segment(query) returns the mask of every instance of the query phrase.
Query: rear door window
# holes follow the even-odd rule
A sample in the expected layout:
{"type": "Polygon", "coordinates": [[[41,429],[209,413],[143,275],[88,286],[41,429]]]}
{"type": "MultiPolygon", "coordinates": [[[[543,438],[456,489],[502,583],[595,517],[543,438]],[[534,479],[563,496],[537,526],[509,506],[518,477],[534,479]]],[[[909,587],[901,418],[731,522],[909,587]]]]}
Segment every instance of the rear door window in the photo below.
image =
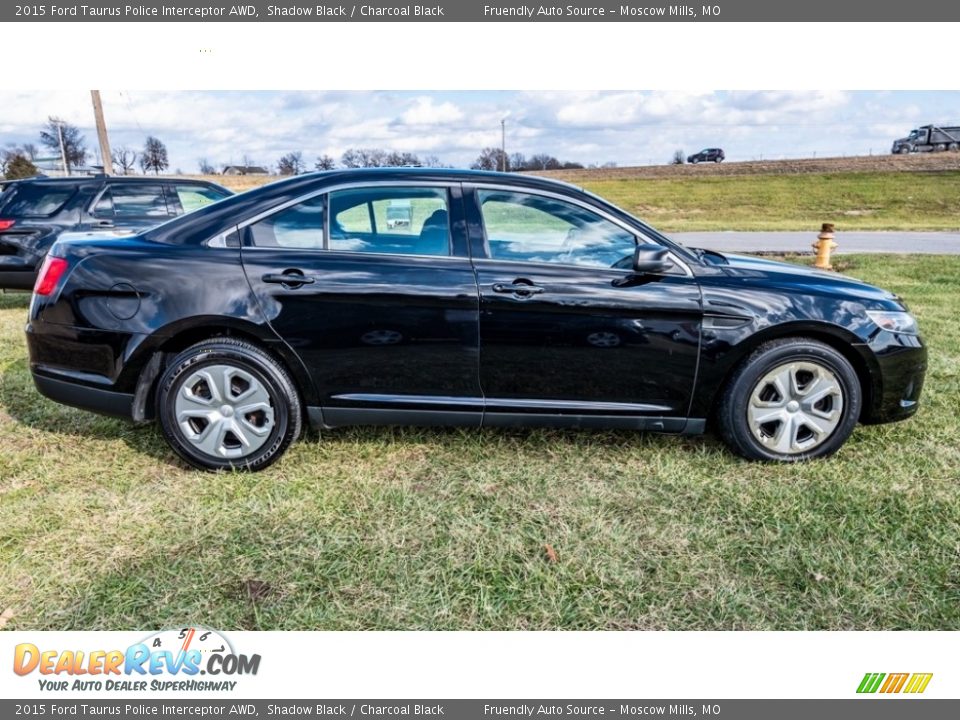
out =
{"type": "Polygon", "coordinates": [[[176,213],[169,212],[165,198],[162,184],[111,184],[100,197],[94,208],[94,214],[99,217],[132,217],[167,218],[176,213]]]}
{"type": "Polygon", "coordinates": [[[446,188],[420,187],[369,187],[332,192],[330,196],[330,227],[329,250],[374,253],[449,256],[451,241],[448,192],[446,188]]]}
{"type": "Polygon", "coordinates": [[[2,206],[4,215],[14,217],[49,217],[59,212],[76,191],[76,186],[61,187],[39,184],[19,184],[9,188],[0,198],[4,199],[2,206]]]}
{"type": "Polygon", "coordinates": [[[188,213],[229,196],[228,194],[216,188],[207,186],[190,184],[178,184],[167,188],[174,205],[171,209],[174,214],[188,213]]]}

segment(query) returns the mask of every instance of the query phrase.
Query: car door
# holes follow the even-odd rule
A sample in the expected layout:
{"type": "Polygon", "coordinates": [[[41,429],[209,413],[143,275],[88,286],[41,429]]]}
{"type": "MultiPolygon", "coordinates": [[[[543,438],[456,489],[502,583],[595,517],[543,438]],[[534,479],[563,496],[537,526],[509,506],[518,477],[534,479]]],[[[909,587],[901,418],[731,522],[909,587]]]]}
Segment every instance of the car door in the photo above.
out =
{"type": "Polygon", "coordinates": [[[107,182],[102,192],[95,198],[84,221],[83,230],[99,230],[104,229],[122,232],[135,232],[157,225],[177,215],[168,206],[163,183],[143,182],[107,182]]]}
{"type": "Polygon", "coordinates": [[[678,256],[667,274],[638,276],[632,272],[633,252],[640,234],[588,202],[544,191],[477,186],[465,189],[465,201],[476,215],[470,229],[483,235],[474,239],[475,265],[480,293],[480,380],[486,403],[485,423],[514,422],[520,413],[537,413],[557,424],[591,424],[672,430],[684,429],[696,373],[701,326],[701,298],[698,284],[678,256]]]}
{"type": "Polygon", "coordinates": [[[323,410],[325,424],[418,422],[480,424],[483,404],[478,379],[478,291],[468,254],[460,190],[457,183],[370,183],[339,188],[310,197],[267,214],[242,228],[242,258],[247,277],[273,330],[299,355],[313,377],[323,410]],[[390,203],[410,203],[410,223],[398,224],[386,221],[390,203]]]}

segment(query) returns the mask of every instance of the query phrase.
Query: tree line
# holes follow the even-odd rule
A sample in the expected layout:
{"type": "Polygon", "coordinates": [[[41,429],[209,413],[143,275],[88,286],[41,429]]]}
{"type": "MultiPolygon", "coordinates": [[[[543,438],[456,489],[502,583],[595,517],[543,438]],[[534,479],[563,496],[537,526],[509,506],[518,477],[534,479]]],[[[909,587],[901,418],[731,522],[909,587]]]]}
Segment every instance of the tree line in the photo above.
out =
{"type": "MultiPolygon", "coordinates": [[[[448,167],[435,155],[420,156],[414,153],[378,148],[349,148],[340,156],[339,161],[327,154],[320,155],[314,162],[312,169],[319,170],[385,167],[448,167]]],[[[50,116],[39,134],[39,143],[56,162],[65,164],[68,171],[84,168],[90,155],[84,136],[79,128],[56,116],[50,116]]],[[[560,160],[552,155],[541,152],[528,157],[518,151],[508,155],[500,148],[488,147],[483,149],[471,165],[472,169],[499,170],[509,172],[584,168],[581,163],[560,160]]],[[[133,174],[138,166],[141,172],[158,174],[170,168],[167,146],[158,138],[150,134],[140,149],[123,145],[111,151],[111,170],[122,175],[133,174]]],[[[0,175],[8,179],[30,177],[39,174],[40,149],[33,142],[19,145],[9,145],[0,150],[0,175]]],[[[301,151],[292,151],[281,156],[274,167],[279,175],[296,175],[308,171],[308,162],[301,151]]],[[[218,168],[202,157],[197,163],[201,174],[218,174],[218,168]]],[[[250,168],[256,165],[248,156],[244,156],[242,168],[250,168]]],[[[229,165],[219,167],[220,173],[229,165]]],[[[616,165],[608,162],[604,167],[616,165]]]]}

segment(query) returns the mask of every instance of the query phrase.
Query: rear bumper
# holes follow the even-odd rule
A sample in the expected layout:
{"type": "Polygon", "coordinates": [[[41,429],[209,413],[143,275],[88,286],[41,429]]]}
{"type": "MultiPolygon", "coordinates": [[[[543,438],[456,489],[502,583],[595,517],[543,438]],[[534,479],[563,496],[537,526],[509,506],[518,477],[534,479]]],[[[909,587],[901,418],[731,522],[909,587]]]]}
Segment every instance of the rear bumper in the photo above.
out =
{"type": "Polygon", "coordinates": [[[134,395],[121,393],[85,385],[69,380],[58,379],[33,372],[33,381],[38,391],[46,397],[56,402],[107,415],[131,418],[134,395]]]}
{"type": "Polygon", "coordinates": [[[83,329],[32,320],[25,329],[31,372],[35,386],[41,394],[57,402],[103,414],[132,418],[135,386],[121,383],[121,372],[132,341],[140,336],[108,331],[83,329]]]}
{"type": "Polygon", "coordinates": [[[33,289],[37,275],[33,268],[19,270],[0,270],[0,288],[8,289],[29,290],[33,289]]]}

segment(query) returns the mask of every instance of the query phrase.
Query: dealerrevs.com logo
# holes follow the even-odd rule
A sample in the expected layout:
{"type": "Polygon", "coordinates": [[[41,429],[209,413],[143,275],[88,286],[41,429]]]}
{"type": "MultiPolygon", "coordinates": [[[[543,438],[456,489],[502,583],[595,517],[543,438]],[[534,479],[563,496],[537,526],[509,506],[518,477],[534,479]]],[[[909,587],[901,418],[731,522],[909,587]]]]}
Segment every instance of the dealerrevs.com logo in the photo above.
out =
{"type": "Polygon", "coordinates": [[[36,673],[40,689],[47,691],[205,691],[233,691],[238,681],[234,677],[257,674],[261,660],[260,654],[249,655],[236,653],[228,639],[219,632],[202,628],[183,628],[159,632],[122,650],[47,649],[31,643],[21,643],[15,646],[13,669],[18,676],[29,676],[36,673]]]}
{"type": "Polygon", "coordinates": [[[932,673],[868,673],[864,675],[856,691],[859,694],[871,694],[875,693],[888,694],[919,694],[924,692],[933,676],[932,673]]]}

